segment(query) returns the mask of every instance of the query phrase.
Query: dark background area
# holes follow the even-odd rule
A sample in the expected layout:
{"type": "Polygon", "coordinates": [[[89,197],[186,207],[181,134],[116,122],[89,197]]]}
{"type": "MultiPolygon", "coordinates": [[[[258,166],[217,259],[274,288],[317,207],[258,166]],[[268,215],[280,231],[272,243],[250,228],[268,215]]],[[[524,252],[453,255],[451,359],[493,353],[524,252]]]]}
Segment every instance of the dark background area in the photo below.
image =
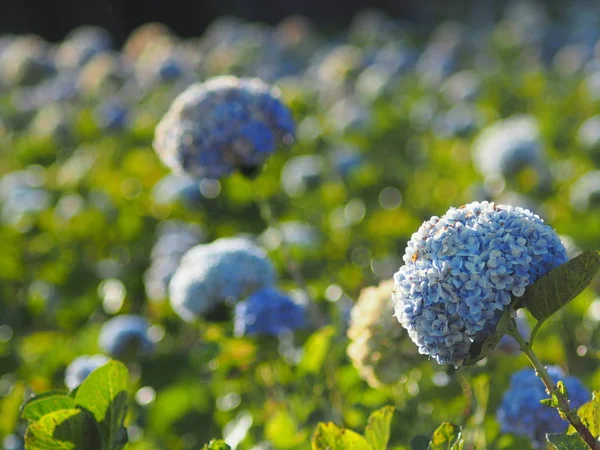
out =
{"type": "MultiPolygon", "coordinates": [[[[463,19],[475,15],[480,10],[492,11],[501,9],[507,2],[490,0],[378,0],[365,2],[360,0],[221,0],[217,1],[187,0],[151,0],[137,1],[115,0],[0,0],[0,34],[13,33],[35,33],[51,41],[59,41],[71,30],[80,25],[99,25],[109,30],[116,42],[123,42],[131,30],[144,23],[155,21],[164,23],[182,37],[200,36],[204,29],[214,18],[225,15],[233,15],[251,20],[273,24],[292,14],[301,14],[309,17],[322,29],[337,29],[348,24],[357,12],[369,8],[381,9],[396,17],[423,24],[433,24],[442,18],[459,17],[463,19]]],[[[556,0],[541,2],[548,5],[550,10],[560,3],[556,0]]]]}

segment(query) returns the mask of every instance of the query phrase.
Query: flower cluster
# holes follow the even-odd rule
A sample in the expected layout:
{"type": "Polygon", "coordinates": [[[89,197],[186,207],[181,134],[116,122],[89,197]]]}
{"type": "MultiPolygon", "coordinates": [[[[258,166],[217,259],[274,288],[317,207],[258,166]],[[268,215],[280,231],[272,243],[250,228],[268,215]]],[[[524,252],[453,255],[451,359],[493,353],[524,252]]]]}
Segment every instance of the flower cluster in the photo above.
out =
{"type": "Polygon", "coordinates": [[[144,274],[144,282],[146,293],[149,299],[156,301],[163,300],[167,297],[168,287],[170,280],[177,269],[183,255],[191,248],[201,242],[203,235],[201,228],[192,225],[172,221],[165,222],[159,231],[159,235],[151,253],[151,258],[152,262],[150,266],[144,274]]]}
{"type": "Polygon", "coordinates": [[[473,342],[479,341],[492,333],[503,311],[511,302],[513,296],[519,297],[524,294],[526,286],[567,260],[566,252],[557,234],[536,215],[521,208],[485,202],[475,202],[458,208],[451,208],[442,218],[435,216],[421,226],[408,243],[403,259],[405,263],[395,275],[395,288],[394,295],[396,316],[422,353],[433,357],[441,364],[451,363],[457,366],[462,364],[473,342]]]}
{"type": "Polygon", "coordinates": [[[410,359],[416,353],[404,329],[394,317],[394,305],[392,299],[394,283],[389,280],[381,283],[376,287],[369,287],[362,290],[357,302],[353,307],[350,313],[350,324],[347,335],[351,342],[347,349],[347,353],[353,364],[359,372],[360,376],[368,382],[370,386],[376,387],[397,382],[404,373],[410,359]]]}
{"type": "Polygon", "coordinates": [[[541,170],[544,166],[544,154],[536,119],[529,116],[513,116],[513,117],[499,121],[485,129],[473,144],[473,159],[478,170],[484,175],[499,174],[509,176],[516,173],[524,167],[529,166],[541,170]]]}
{"type": "Polygon", "coordinates": [[[277,336],[283,333],[306,327],[307,323],[307,314],[305,306],[295,302],[286,295],[270,287],[256,292],[245,300],[238,303],[235,308],[234,327],[236,336],[255,335],[268,335],[277,336]]]}
{"type": "Polygon", "coordinates": [[[275,271],[265,252],[249,240],[244,238],[221,238],[209,244],[193,246],[183,257],[179,266],[172,278],[169,287],[170,301],[173,308],[184,320],[192,320],[211,311],[219,304],[229,299],[241,299],[263,288],[271,286],[275,280],[275,271]]]}
{"type": "Polygon", "coordinates": [[[290,111],[280,100],[276,91],[258,79],[238,78],[231,76],[220,76],[200,84],[194,84],[179,95],[156,129],[154,147],[165,164],[175,170],[184,172],[196,177],[217,179],[230,174],[237,169],[246,174],[252,174],[275,150],[278,142],[291,144],[294,134],[294,123],[290,111]]]}
{"type": "Polygon", "coordinates": [[[73,360],[66,370],[65,377],[65,385],[70,389],[74,389],[78,386],[96,369],[102,366],[108,362],[109,358],[100,354],[91,356],[83,355],[73,360]]]}
{"type": "MultiPolygon", "coordinates": [[[[526,368],[515,373],[511,378],[509,390],[504,394],[503,400],[497,412],[497,419],[501,426],[501,432],[510,433],[528,437],[536,447],[545,448],[545,434],[550,433],[561,433],[567,431],[568,423],[561,418],[555,409],[541,404],[539,401],[548,397],[543,383],[536,375],[534,369],[526,368]]],[[[572,376],[567,377],[559,366],[551,366],[546,368],[554,384],[562,379],[567,389],[571,408],[577,408],[590,399],[590,393],[580,380],[572,376]]]]}
{"type": "Polygon", "coordinates": [[[99,335],[99,345],[102,350],[113,357],[123,359],[132,356],[137,356],[152,351],[154,344],[149,335],[149,325],[145,318],[135,315],[121,315],[113,318],[104,324],[99,335]]]}

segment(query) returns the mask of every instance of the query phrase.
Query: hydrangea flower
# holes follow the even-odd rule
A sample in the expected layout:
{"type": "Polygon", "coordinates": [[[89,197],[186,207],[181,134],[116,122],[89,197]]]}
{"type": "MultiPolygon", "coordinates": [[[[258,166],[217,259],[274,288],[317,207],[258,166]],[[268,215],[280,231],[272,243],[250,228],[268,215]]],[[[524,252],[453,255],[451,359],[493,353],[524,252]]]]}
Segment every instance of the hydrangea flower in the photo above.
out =
{"type": "Polygon", "coordinates": [[[108,362],[109,358],[100,354],[91,356],[83,355],[73,360],[66,370],[65,377],[65,385],[70,389],[74,389],[78,386],[96,369],[102,366],[108,362]]]}
{"type": "MultiPolygon", "coordinates": [[[[528,437],[536,447],[545,448],[545,434],[550,433],[565,433],[568,427],[568,423],[560,418],[559,413],[553,408],[541,404],[540,400],[548,397],[543,383],[535,374],[534,368],[525,368],[513,374],[511,378],[509,390],[504,394],[503,400],[497,412],[497,419],[501,426],[502,432],[515,434],[528,437]]],[[[572,376],[567,377],[559,366],[550,366],[546,368],[554,384],[561,380],[565,383],[568,392],[571,408],[577,408],[590,400],[590,393],[580,380],[572,376]]]]}
{"type": "Polygon", "coordinates": [[[515,174],[524,167],[529,166],[541,170],[545,167],[545,158],[536,119],[530,116],[518,115],[497,122],[486,128],[478,137],[473,145],[473,159],[476,167],[484,175],[500,174],[507,177],[515,174]]]}
{"type": "Polygon", "coordinates": [[[94,56],[102,51],[109,50],[112,44],[110,34],[103,28],[91,26],[83,26],[75,29],[71,32],[68,35],[58,48],[56,57],[58,65],[62,68],[67,68],[72,69],[81,67],[94,56]]]}
{"type": "Polygon", "coordinates": [[[137,355],[150,352],[153,348],[154,344],[150,338],[149,333],[149,325],[145,318],[135,315],[120,315],[111,319],[104,324],[99,335],[99,345],[102,350],[113,357],[118,358],[126,358],[132,355],[137,355]]]}
{"type": "Polygon", "coordinates": [[[269,287],[256,292],[245,300],[238,303],[235,308],[234,327],[236,336],[255,335],[268,335],[277,336],[283,333],[306,327],[307,323],[306,307],[295,302],[288,296],[271,287],[269,287]]]}
{"type": "Polygon", "coordinates": [[[275,271],[264,250],[245,238],[235,237],[233,238],[221,238],[209,244],[193,246],[183,257],[180,264],[169,285],[170,302],[174,310],[185,320],[190,321],[211,311],[219,304],[229,299],[241,299],[261,289],[271,286],[275,281],[275,271]]]}
{"type": "Polygon", "coordinates": [[[362,290],[356,303],[352,308],[350,314],[350,325],[346,334],[350,340],[347,350],[348,356],[361,376],[372,387],[396,383],[404,373],[410,359],[416,353],[404,329],[394,317],[394,304],[391,297],[395,286],[392,280],[382,281],[377,287],[369,287],[362,290]]]}
{"type": "Polygon", "coordinates": [[[173,170],[182,171],[195,177],[217,179],[230,174],[237,169],[251,175],[275,151],[277,143],[291,144],[295,132],[293,119],[290,110],[280,101],[278,92],[258,79],[238,78],[231,76],[220,76],[200,84],[193,84],[177,97],[171,107],[156,128],[154,146],[162,161],[173,170]]]}
{"type": "Polygon", "coordinates": [[[201,242],[203,236],[203,232],[201,228],[185,223],[179,223],[175,221],[166,222],[160,231],[158,238],[152,250],[151,255],[152,263],[144,275],[144,282],[146,293],[149,299],[156,301],[164,300],[167,296],[169,283],[173,275],[177,269],[183,255],[191,248],[201,242]]]}
{"type": "Polygon", "coordinates": [[[591,208],[595,209],[600,206],[600,171],[596,170],[588,172],[582,176],[572,185],[570,195],[570,204],[576,209],[583,212],[591,208]]]}
{"type": "Polygon", "coordinates": [[[395,290],[394,295],[396,316],[406,329],[421,353],[434,358],[441,364],[453,363],[456,367],[462,364],[473,342],[482,340],[494,331],[500,317],[513,298],[523,296],[526,287],[554,268],[567,261],[566,252],[557,234],[536,215],[525,209],[485,202],[474,202],[459,208],[452,208],[442,217],[435,216],[421,226],[408,243],[403,259],[405,263],[395,275],[395,290]]]}
{"type": "Polygon", "coordinates": [[[116,131],[121,130],[127,126],[130,116],[130,111],[126,104],[118,98],[114,97],[106,100],[101,103],[95,108],[94,113],[98,124],[101,129],[105,131],[116,131]]]}

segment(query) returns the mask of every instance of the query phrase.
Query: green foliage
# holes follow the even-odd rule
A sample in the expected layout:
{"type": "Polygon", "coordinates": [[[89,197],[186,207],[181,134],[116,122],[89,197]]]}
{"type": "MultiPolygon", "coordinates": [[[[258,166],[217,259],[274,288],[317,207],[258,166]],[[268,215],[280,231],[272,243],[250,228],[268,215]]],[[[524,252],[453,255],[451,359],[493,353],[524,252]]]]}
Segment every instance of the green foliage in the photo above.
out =
{"type": "Polygon", "coordinates": [[[86,411],[78,408],[71,409],[60,409],[46,414],[38,420],[30,424],[27,429],[25,437],[26,447],[27,450],[38,450],[55,449],[76,450],[80,449],[99,450],[110,448],[102,446],[94,420],[86,411]]]}
{"type": "Polygon", "coordinates": [[[49,393],[37,395],[33,397],[25,403],[22,409],[21,418],[32,422],[41,419],[44,415],[58,410],[75,408],[75,400],[67,395],[50,392],[49,393]]]}
{"type": "Polygon", "coordinates": [[[58,393],[51,392],[34,397],[24,404],[21,417],[29,422],[25,436],[26,450],[59,449],[121,450],[127,442],[127,434],[124,427],[127,400],[128,370],[121,362],[112,361],[92,372],[78,388],[74,397],[58,393]]]}
{"type": "Polygon", "coordinates": [[[127,408],[128,371],[124,364],[115,361],[110,362],[93,371],[83,382],[79,387],[75,399],[75,405],[80,408],[92,413],[100,429],[104,449],[111,450],[121,448],[126,432],[123,425],[127,408]]]}
{"type": "Polygon", "coordinates": [[[311,444],[313,450],[386,450],[390,435],[390,426],[394,409],[393,407],[385,407],[373,413],[369,418],[364,437],[350,429],[342,428],[331,422],[318,424],[312,437],[311,444]]]}
{"type": "Polygon", "coordinates": [[[566,263],[556,268],[527,288],[525,294],[518,303],[526,307],[539,322],[545,321],[575,298],[589,285],[593,278],[600,269],[600,251],[590,250],[570,260],[566,263]]]}
{"type": "Polygon", "coordinates": [[[579,435],[553,434],[547,434],[546,437],[547,441],[553,445],[557,450],[589,450],[589,448],[579,435]]]}
{"type": "Polygon", "coordinates": [[[314,374],[320,372],[322,369],[328,354],[335,332],[335,327],[331,326],[326,326],[315,332],[307,341],[304,347],[304,352],[303,357],[297,369],[302,373],[310,373],[314,374]]]}
{"type": "Polygon", "coordinates": [[[215,440],[211,440],[208,444],[203,445],[203,450],[229,450],[232,448],[226,444],[223,440],[219,440],[213,439],[215,440]]]}
{"type": "Polygon", "coordinates": [[[389,406],[373,412],[369,418],[367,426],[365,430],[365,437],[373,449],[374,450],[386,450],[388,442],[390,438],[390,430],[391,422],[395,407],[389,406]]]}
{"type": "Polygon", "coordinates": [[[590,431],[593,436],[600,439],[600,391],[594,391],[592,395],[592,400],[580,407],[577,411],[577,413],[582,422],[590,431]]]}
{"type": "Polygon", "coordinates": [[[461,428],[453,424],[447,422],[440,425],[434,432],[429,443],[428,450],[463,450],[464,442],[462,436],[461,428]]]}

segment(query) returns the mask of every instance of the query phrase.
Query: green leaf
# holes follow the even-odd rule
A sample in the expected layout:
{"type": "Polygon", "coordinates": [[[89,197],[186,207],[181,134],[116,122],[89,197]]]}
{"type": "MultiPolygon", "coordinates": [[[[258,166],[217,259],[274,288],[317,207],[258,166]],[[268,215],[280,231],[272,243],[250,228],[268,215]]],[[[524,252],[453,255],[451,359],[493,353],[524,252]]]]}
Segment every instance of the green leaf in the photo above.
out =
{"type": "Polygon", "coordinates": [[[553,445],[557,450],[589,450],[589,448],[579,435],[553,434],[547,434],[546,437],[547,441],[553,445]]]}
{"type": "Polygon", "coordinates": [[[96,426],[93,419],[90,414],[79,409],[64,409],[44,415],[39,421],[30,424],[27,429],[25,436],[25,446],[27,450],[50,450],[54,449],[69,450],[78,450],[82,449],[91,450],[100,450],[100,440],[96,426]]]}
{"type": "Polygon", "coordinates": [[[286,410],[279,410],[268,420],[265,426],[265,436],[275,448],[282,449],[296,448],[300,444],[306,442],[308,433],[303,433],[298,431],[298,424],[286,410]]]}
{"type": "Polygon", "coordinates": [[[329,325],[320,329],[311,335],[304,346],[303,356],[299,364],[298,368],[301,374],[311,373],[316,374],[320,372],[322,368],[330,348],[332,339],[335,333],[335,326],[329,325]]]}
{"type": "Polygon", "coordinates": [[[44,394],[38,395],[32,398],[25,403],[22,410],[21,418],[32,422],[40,419],[45,415],[52,412],[64,409],[74,409],[74,400],[67,395],[54,392],[49,392],[44,394]]]}
{"type": "Polygon", "coordinates": [[[588,286],[600,268],[600,251],[590,250],[583,253],[551,271],[528,287],[523,297],[519,300],[519,304],[524,305],[539,322],[544,321],[570,302],[588,286]]]}
{"type": "Polygon", "coordinates": [[[93,371],[83,382],[78,389],[75,399],[76,405],[92,413],[99,425],[103,444],[103,449],[110,450],[122,448],[126,442],[126,433],[123,426],[126,412],[128,373],[127,369],[121,362],[112,361],[93,371]]]}
{"type": "Polygon", "coordinates": [[[494,333],[482,341],[478,342],[472,344],[469,350],[469,354],[463,363],[466,366],[475,364],[479,361],[487,356],[490,352],[494,350],[504,335],[508,333],[514,326],[514,322],[511,318],[511,308],[506,308],[497,325],[494,333]]]}
{"type": "Polygon", "coordinates": [[[386,450],[390,435],[390,427],[392,418],[395,408],[392,406],[386,406],[376,411],[370,415],[365,431],[365,438],[374,450],[386,450]]]}
{"type": "Polygon", "coordinates": [[[461,434],[461,428],[448,422],[444,422],[434,432],[430,441],[428,449],[431,450],[457,450],[462,448],[463,442],[461,434]]]}
{"type": "Polygon", "coordinates": [[[207,444],[203,445],[203,450],[231,450],[231,447],[224,442],[226,441],[214,439],[207,444]]]}
{"type": "Polygon", "coordinates": [[[589,429],[593,436],[597,438],[600,437],[600,391],[594,391],[592,395],[592,400],[584,404],[578,409],[577,413],[584,425],[589,429]]]}
{"type": "Polygon", "coordinates": [[[372,450],[371,445],[360,434],[348,429],[343,429],[330,422],[328,423],[319,423],[312,438],[311,444],[313,450],[372,450]]]}

